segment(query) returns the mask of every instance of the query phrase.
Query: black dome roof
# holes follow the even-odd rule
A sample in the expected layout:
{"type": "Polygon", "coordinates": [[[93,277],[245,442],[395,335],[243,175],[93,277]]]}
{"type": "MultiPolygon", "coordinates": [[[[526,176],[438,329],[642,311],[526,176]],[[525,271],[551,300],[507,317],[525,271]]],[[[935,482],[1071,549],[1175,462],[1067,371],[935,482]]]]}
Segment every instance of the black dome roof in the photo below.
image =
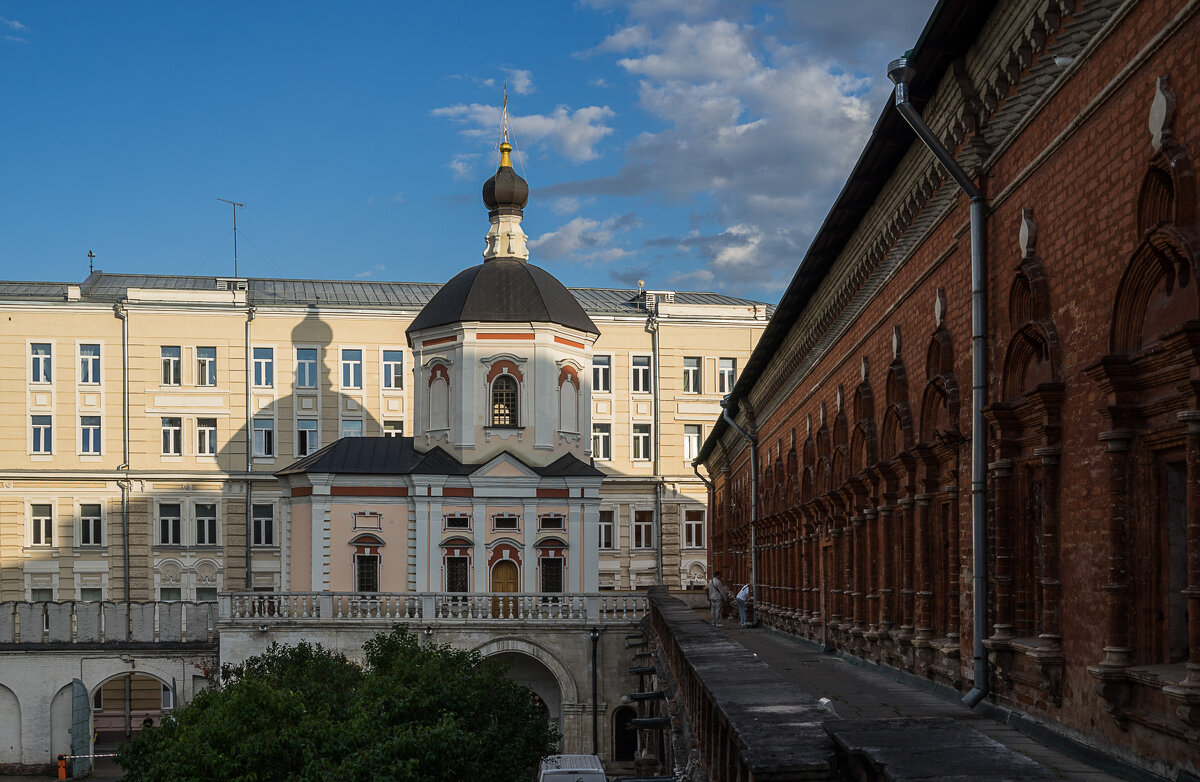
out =
{"type": "Polygon", "coordinates": [[[463,271],[444,284],[406,329],[407,334],[436,326],[467,321],[554,323],[588,333],[599,334],[598,329],[572,294],[550,272],[516,259],[503,258],[488,261],[463,271]]]}
{"type": "Polygon", "coordinates": [[[501,145],[501,163],[496,173],[484,183],[482,190],[483,201],[490,211],[505,210],[522,210],[527,203],[529,194],[528,183],[514,171],[509,162],[511,147],[506,140],[501,145]]]}

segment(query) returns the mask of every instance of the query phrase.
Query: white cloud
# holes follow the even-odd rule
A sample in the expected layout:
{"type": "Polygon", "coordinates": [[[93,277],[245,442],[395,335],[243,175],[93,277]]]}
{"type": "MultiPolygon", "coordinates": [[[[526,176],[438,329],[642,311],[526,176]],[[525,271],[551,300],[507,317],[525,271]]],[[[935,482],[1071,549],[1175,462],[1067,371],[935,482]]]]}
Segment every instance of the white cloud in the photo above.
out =
{"type": "Polygon", "coordinates": [[[27,26],[16,20],[0,17],[0,25],[6,26],[15,31],[19,32],[28,30],[27,26]]]}
{"type": "Polygon", "coordinates": [[[354,275],[354,279],[366,279],[371,278],[378,272],[382,272],[386,270],[385,266],[381,264],[375,264],[370,269],[358,273],[354,275]]]}
{"type": "Polygon", "coordinates": [[[508,84],[515,93],[519,95],[526,95],[535,91],[533,84],[531,71],[518,69],[508,71],[508,84]]]}
{"type": "Polygon", "coordinates": [[[447,165],[452,171],[455,179],[466,179],[472,176],[474,172],[474,164],[481,156],[477,153],[467,153],[456,155],[447,165]]]}
{"type": "MultiPolygon", "coordinates": [[[[580,162],[597,158],[596,145],[614,131],[605,122],[616,115],[608,106],[589,106],[572,111],[566,106],[557,106],[551,114],[509,115],[508,123],[512,140],[517,143],[548,144],[569,160],[580,162]]],[[[473,103],[434,108],[431,114],[468,126],[463,132],[468,138],[495,139],[501,127],[501,108],[493,105],[473,103]]]]}
{"type": "Polygon", "coordinates": [[[599,221],[581,216],[577,216],[553,231],[548,232],[528,242],[530,249],[536,251],[537,257],[552,260],[567,260],[583,264],[606,263],[631,255],[630,251],[614,243],[614,236],[641,224],[636,215],[631,213],[615,216],[599,221]]]}
{"type": "Polygon", "coordinates": [[[622,28],[610,35],[591,51],[598,52],[624,53],[635,49],[642,49],[650,43],[653,37],[650,29],[645,25],[640,24],[622,28]]]}

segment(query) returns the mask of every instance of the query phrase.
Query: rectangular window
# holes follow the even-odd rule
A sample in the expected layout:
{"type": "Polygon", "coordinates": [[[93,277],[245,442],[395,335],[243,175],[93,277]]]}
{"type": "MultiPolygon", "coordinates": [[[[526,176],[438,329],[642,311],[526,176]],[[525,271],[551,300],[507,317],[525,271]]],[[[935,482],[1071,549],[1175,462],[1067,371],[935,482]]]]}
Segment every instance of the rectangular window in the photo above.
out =
{"type": "Polygon", "coordinates": [[[599,549],[615,549],[614,523],[614,511],[610,510],[601,510],[599,513],[599,549]]]}
{"type": "Polygon", "coordinates": [[[342,387],[357,389],[362,387],[362,349],[341,349],[342,387]]]}
{"type": "Polygon", "coordinates": [[[632,356],[632,390],[636,393],[650,393],[652,390],[651,379],[651,356],[632,356]]]}
{"type": "Polygon", "coordinates": [[[198,418],[196,422],[197,432],[197,453],[201,455],[215,455],[217,451],[217,419],[213,418],[198,418]]]}
{"type": "Polygon", "coordinates": [[[182,419],[177,417],[162,417],[161,422],[161,442],[163,455],[182,455],[182,419]]]}
{"type": "Polygon", "coordinates": [[[502,530],[509,531],[514,531],[519,530],[519,517],[514,515],[502,515],[493,518],[493,529],[498,531],[502,530]]]}
{"type": "Polygon", "coordinates": [[[403,389],[403,350],[383,350],[383,387],[389,389],[403,389]]]}
{"type": "Polygon", "coordinates": [[[632,436],[632,459],[637,460],[648,460],[652,457],[651,448],[651,424],[634,424],[632,436]]]}
{"type": "Polygon", "coordinates": [[[253,352],[253,384],[257,387],[273,387],[274,383],[273,376],[273,367],[274,349],[270,347],[254,347],[253,352]]]}
{"type": "Polygon", "coordinates": [[[564,591],[563,566],[564,560],[558,557],[545,557],[540,560],[541,580],[541,592],[546,593],[560,593],[564,591]]]}
{"type": "Polygon", "coordinates": [[[79,546],[103,546],[103,522],[100,504],[80,504],[79,546]]]}
{"type": "Polygon", "coordinates": [[[217,602],[217,588],[213,587],[196,587],[196,602],[217,602]]]}
{"type": "Polygon", "coordinates": [[[30,598],[32,602],[49,602],[54,600],[54,593],[52,588],[32,588],[30,598]]]}
{"type": "Polygon", "coordinates": [[[196,347],[197,365],[196,386],[215,386],[217,382],[217,347],[196,347]]]}
{"type": "Polygon", "coordinates": [[[654,547],[653,522],[653,511],[645,510],[637,510],[635,514],[633,529],[633,549],[648,549],[654,547]]]}
{"type": "Polygon", "coordinates": [[[683,360],[684,364],[683,369],[683,393],[697,394],[701,393],[701,358],[697,357],[685,357],[683,360]]]}
{"type": "MultiPolygon", "coordinates": [[[[178,602],[182,600],[182,590],[178,587],[159,587],[159,600],[166,602],[178,602]]],[[[163,689],[167,694],[171,691],[164,685],[163,689]]],[[[164,694],[164,700],[168,697],[164,694]]]]}
{"type": "Polygon", "coordinates": [[[593,393],[606,393],[611,391],[611,356],[605,355],[595,355],[593,358],[593,393]]]}
{"type": "Polygon", "coordinates": [[[611,460],[611,424],[593,424],[592,443],[594,460],[611,460]]]}
{"type": "Polygon", "coordinates": [[[162,346],[161,351],[161,385],[166,386],[181,386],[181,361],[182,349],[178,346],[162,346]]]}
{"type": "Polygon", "coordinates": [[[101,454],[101,416],[80,416],[80,452],[84,454],[101,454]]]}
{"type": "Polygon", "coordinates": [[[296,353],[295,386],[299,388],[317,388],[317,348],[297,348],[296,353]]]}
{"type": "Polygon", "coordinates": [[[684,534],[684,548],[705,548],[705,511],[700,509],[690,509],[685,511],[684,534]]]}
{"type": "Polygon", "coordinates": [[[217,505],[212,503],[205,503],[195,505],[196,525],[196,546],[217,546],[217,505]]]}
{"type": "Polygon", "coordinates": [[[31,419],[32,445],[32,452],[36,454],[52,454],[52,415],[33,415],[31,419]]]}
{"type": "Polygon", "coordinates": [[[182,522],[181,505],[177,503],[166,503],[158,505],[159,527],[159,544],[166,546],[181,546],[181,526],[182,522]]]}
{"type": "Polygon", "coordinates": [[[363,421],[358,419],[347,419],[342,421],[341,426],[341,437],[363,437],[363,421]]]}
{"type": "Polygon", "coordinates": [[[457,593],[465,593],[469,591],[469,571],[468,558],[459,556],[446,557],[446,591],[457,593]]]}
{"type": "Polygon", "coordinates": [[[720,358],[718,361],[718,393],[724,394],[728,394],[732,392],[736,379],[736,358],[720,358]]]}
{"type": "Polygon", "coordinates": [[[273,419],[254,418],[253,423],[253,439],[254,457],[274,457],[274,423],[273,419]]]}
{"type": "Polygon", "coordinates": [[[702,441],[703,426],[698,424],[685,424],[684,429],[684,459],[690,462],[695,459],[699,453],[702,441]]]}
{"type": "Polygon", "coordinates": [[[252,545],[267,547],[274,546],[274,527],[273,506],[269,504],[253,504],[252,509],[252,545]]]}
{"type": "Polygon", "coordinates": [[[357,555],[355,558],[356,592],[380,592],[379,577],[379,557],[375,555],[357,555]]]}
{"type": "MultiPolygon", "coordinates": [[[[103,600],[103,589],[94,587],[80,587],[80,600],[86,602],[99,602],[103,600]]],[[[97,690],[97,695],[102,692],[102,688],[97,690]]]]}
{"type": "Polygon", "coordinates": [[[31,508],[31,545],[49,547],[53,545],[53,527],[52,506],[48,504],[33,504],[31,508]]]}
{"type": "Polygon", "coordinates": [[[318,419],[299,419],[297,423],[297,456],[305,456],[314,452],[319,448],[318,431],[318,419]]]}
{"type": "Polygon", "coordinates": [[[404,432],[404,422],[401,420],[384,420],[384,435],[388,437],[402,437],[404,432]]]}
{"type": "Polygon", "coordinates": [[[101,383],[100,360],[100,344],[83,344],[79,346],[80,358],[80,370],[79,383],[84,384],[97,384],[101,383]]]}
{"type": "Polygon", "coordinates": [[[50,383],[52,379],[52,349],[50,343],[32,343],[31,348],[31,383],[50,383]]]}
{"type": "Polygon", "coordinates": [[[446,529],[467,530],[470,528],[470,518],[467,516],[457,515],[455,516],[447,516],[445,519],[445,525],[446,529]]]}
{"type": "Polygon", "coordinates": [[[560,515],[546,515],[539,518],[541,529],[548,530],[564,530],[564,518],[560,515]]]}

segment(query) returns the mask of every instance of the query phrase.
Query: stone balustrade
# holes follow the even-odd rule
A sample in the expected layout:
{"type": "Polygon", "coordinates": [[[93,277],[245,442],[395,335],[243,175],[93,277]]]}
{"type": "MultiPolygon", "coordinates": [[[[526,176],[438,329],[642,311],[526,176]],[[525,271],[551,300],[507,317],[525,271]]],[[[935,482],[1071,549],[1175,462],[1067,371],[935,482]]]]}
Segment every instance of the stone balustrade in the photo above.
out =
{"type": "Polygon", "coordinates": [[[475,620],[507,620],[592,623],[609,621],[631,622],[640,620],[648,611],[648,598],[645,592],[615,592],[558,594],[536,593],[373,593],[340,592],[238,592],[220,595],[219,600],[219,618],[223,621],[250,620],[267,623],[273,620],[302,621],[379,620],[402,621],[412,620],[449,622],[475,620]]]}
{"type": "Polygon", "coordinates": [[[9,601],[0,603],[0,647],[19,645],[88,644],[215,643],[217,603],[169,602],[38,602],[9,601]]]}

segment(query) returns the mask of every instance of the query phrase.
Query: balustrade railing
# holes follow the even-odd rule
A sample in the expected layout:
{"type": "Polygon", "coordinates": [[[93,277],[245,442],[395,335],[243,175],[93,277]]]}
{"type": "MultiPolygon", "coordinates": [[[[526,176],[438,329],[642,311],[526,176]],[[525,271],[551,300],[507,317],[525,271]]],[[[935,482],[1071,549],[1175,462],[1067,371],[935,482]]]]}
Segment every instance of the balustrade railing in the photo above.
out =
{"type": "Polygon", "coordinates": [[[220,618],[224,620],[285,620],[294,621],[383,620],[387,621],[426,620],[464,621],[470,620],[575,621],[637,621],[647,612],[648,600],[646,593],[620,593],[614,592],[558,594],[535,593],[402,593],[306,592],[238,592],[219,596],[220,618]]]}

